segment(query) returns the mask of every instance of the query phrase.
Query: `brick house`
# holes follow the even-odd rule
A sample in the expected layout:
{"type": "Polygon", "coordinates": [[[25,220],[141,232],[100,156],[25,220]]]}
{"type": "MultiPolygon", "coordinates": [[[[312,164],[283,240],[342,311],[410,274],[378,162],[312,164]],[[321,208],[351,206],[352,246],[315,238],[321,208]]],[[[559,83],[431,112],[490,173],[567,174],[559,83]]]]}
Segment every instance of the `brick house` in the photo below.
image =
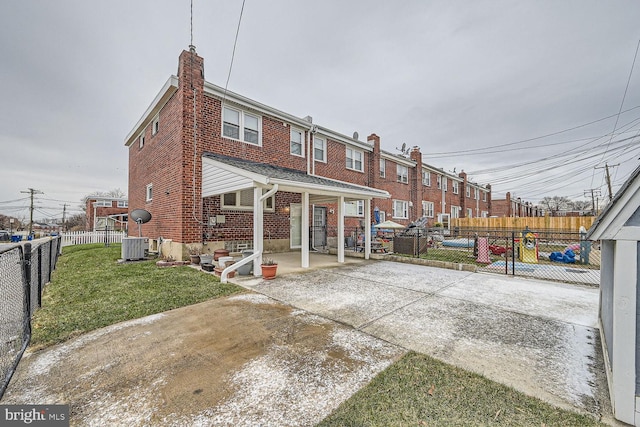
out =
{"type": "Polygon", "coordinates": [[[504,199],[494,199],[492,203],[492,215],[499,217],[540,217],[544,216],[544,210],[538,206],[530,202],[521,201],[521,198],[513,199],[511,197],[511,193],[507,192],[504,199]]]}
{"type": "Polygon", "coordinates": [[[128,224],[128,198],[122,198],[91,195],[84,198],[86,217],[86,231],[93,231],[104,230],[108,226],[109,231],[126,231],[128,224]]]}
{"type": "MultiPolygon", "coordinates": [[[[467,215],[462,207],[468,206],[474,216],[490,211],[490,188],[467,182],[465,175],[455,176],[423,164],[419,149],[415,148],[408,158],[381,151],[379,138],[374,133],[364,142],[315,124],[310,117],[299,118],[204,81],[204,61],[192,47],[180,55],[177,76],[171,76],[125,139],[129,152],[129,208],[148,210],[153,216],[150,222],[141,226],[143,235],[150,238],[152,247],[160,243],[162,252],[178,257],[185,257],[184,244],[200,243],[207,252],[224,247],[233,252],[250,246],[255,252],[300,250],[302,267],[308,266],[309,247],[330,245],[337,248],[338,262],[345,260],[343,240],[349,227],[361,227],[364,235],[370,235],[374,212],[406,224],[424,215],[423,202],[442,202],[429,215],[453,215],[450,206],[457,206],[456,215],[467,215]],[[458,194],[446,189],[430,192],[423,179],[424,169],[436,180],[438,173],[445,182],[457,182],[458,194]],[[478,199],[475,205],[464,198],[464,189],[467,185],[478,190],[478,199]],[[437,201],[431,201],[432,193],[437,193],[437,201]]],[[[367,240],[364,257],[369,257],[370,247],[367,240]]]]}

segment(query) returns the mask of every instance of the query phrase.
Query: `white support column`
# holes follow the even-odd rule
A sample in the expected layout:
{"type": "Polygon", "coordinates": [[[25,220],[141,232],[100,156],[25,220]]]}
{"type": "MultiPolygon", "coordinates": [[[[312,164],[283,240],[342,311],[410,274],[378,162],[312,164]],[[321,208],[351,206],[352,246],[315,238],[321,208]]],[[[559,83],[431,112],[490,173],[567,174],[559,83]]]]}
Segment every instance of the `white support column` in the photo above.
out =
{"type": "Polygon", "coordinates": [[[344,233],[345,229],[344,224],[344,196],[338,197],[337,210],[337,222],[338,226],[337,235],[337,246],[338,262],[343,264],[345,260],[344,245],[345,238],[344,233]]]}
{"type": "Polygon", "coordinates": [[[310,211],[309,198],[309,192],[302,192],[302,209],[301,233],[302,237],[301,240],[302,244],[301,257],[302,255],[301,264],[302,268],[309,268],[309,254],[310,240],[309,215],[310,211]]]}
{"type": "Polygon", "coordinates": [[[366,199],[364,201],[365,213],[364,211],[365,223],[365,259],[370,259],[371,247],[371,201],[366,199]]]}
{"type": "Polygon", "coordinates": [[[613,347],[612,356],[613,398],[614,414],[617,419],[633,425],[635,421],[635,390],[636,368],[636,295],[637,269],[630,266],[636,266],[637,258],[637,241],[627,241],[617,240],[615,244],[614,260],[613,321],[613,347]]]}
{"type": "MultiPolygon", "coordinates": [[[[262,189],[256,186],[254,189],[254,193],[253,197],[254,201],[253,234],[253,246],[255,252],[262,252],[264,247],[263,236],[263,206],[260,200],[262,195],[262,189]]],[[[261,266],[262,256],[261,256],[253,260],[253,272],[255,277],[261,276],[261,266]]]]}

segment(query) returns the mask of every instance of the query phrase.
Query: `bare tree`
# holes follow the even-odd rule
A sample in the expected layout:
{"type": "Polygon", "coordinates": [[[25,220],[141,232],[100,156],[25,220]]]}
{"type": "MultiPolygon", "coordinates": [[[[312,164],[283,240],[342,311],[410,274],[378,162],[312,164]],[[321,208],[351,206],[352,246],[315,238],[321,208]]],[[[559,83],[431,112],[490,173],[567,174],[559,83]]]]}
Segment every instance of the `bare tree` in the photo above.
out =
{"type": "Polygon", "coordinates": [[[70,217],[66,220],[66,228],[70,231],[81,231],[85,229],[86,221],[86,214],[77,214],[70,217]]]}
{"type": "Polygon", "coordinates": [[[538,203],[551,213],[552,216],[556,216],[559,211],[565,211],[569,209],[573,205],[570,199],[564,196],[546,196],[538,203]]]}

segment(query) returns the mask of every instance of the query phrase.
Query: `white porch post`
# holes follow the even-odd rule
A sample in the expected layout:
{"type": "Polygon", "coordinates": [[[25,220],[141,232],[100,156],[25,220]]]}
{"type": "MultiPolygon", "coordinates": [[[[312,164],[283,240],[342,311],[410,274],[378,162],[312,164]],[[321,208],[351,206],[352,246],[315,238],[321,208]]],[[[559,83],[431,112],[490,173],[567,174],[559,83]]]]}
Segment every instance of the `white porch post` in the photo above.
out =
{"type": "Polygon", "coordinates": [[[302,214],[301,229],[302,238],[301,240],[302,244],[301,257],[302,255],[301,264],[302,268],[309,268],[309,249],[310,245],[309,243],[310,239],[309,232],[309,192],[302,192],[302,214]]]}
{"type": "Polygon", "coordinates": [[[338,197],[337,210],[337,221],[338,225],[337,234],[337,246],[338,262],[343,264],[345,260],[344,245],[344,196],[338,197]]]}
{"type": "MultiPolygon", "coordinates": [[[[253,242],[254,252],[263,252],[263,206],[260,200],[262,195],[262,188],[255,186],[254,189],[254,193],[253,197],[254,201],[253,235],[253,242]]],[[[253,273],[255,277],[261,276],[261,256],[253,260],[253,273]]]]}
{"type": "Polygon", "coordinates": [[[637,261],[637,241],[627,241],[619,240],[614,242],[615,248],[614,256],[613,325],[613,358],[612,365],[614,412],[615,418],[633,425],[635,421],[636,340],[636,295],[637,269],[629,266],[635,266],[637,261]]]}
{"type": "Polygon", "coordinates": [[[364,214],[365,220],[365,236],[364,240],[365,244],[365,259],[369,259],[371,251],[371,200],[365,199],[364,202],[364,206],[365,210],[364,214]]]}

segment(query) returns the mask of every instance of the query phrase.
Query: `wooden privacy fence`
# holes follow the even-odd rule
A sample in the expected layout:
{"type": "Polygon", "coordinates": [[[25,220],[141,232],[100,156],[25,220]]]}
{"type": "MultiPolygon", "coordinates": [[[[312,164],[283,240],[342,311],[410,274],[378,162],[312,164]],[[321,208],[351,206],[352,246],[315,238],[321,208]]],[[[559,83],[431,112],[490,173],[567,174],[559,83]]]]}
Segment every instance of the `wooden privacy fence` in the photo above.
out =
{"type": "Polygon", "coordinates": [[[62,233],[62,247],[67,246],[80,244],[101,243],[122,243],[122,238],[126,236],[125,232],[117,231],[90,231],[88,232],[80,231],[74,232],[66,232],[62,233]]]}
{"type": "Polygon", "coordinates": [[[581,226],[588,230],[594,221],[596,217],[591,216],[569,217],[552,217],[546,216],[544,217],[502,217],[480,218],[452,218],[450,222],[452,228],[456,227],[468,229],[512,230],[516,231],[525,229],[527,226],[532,230],[542,231],[545,230],[561,230],[565,231],[578,232],[581,226]]]}

